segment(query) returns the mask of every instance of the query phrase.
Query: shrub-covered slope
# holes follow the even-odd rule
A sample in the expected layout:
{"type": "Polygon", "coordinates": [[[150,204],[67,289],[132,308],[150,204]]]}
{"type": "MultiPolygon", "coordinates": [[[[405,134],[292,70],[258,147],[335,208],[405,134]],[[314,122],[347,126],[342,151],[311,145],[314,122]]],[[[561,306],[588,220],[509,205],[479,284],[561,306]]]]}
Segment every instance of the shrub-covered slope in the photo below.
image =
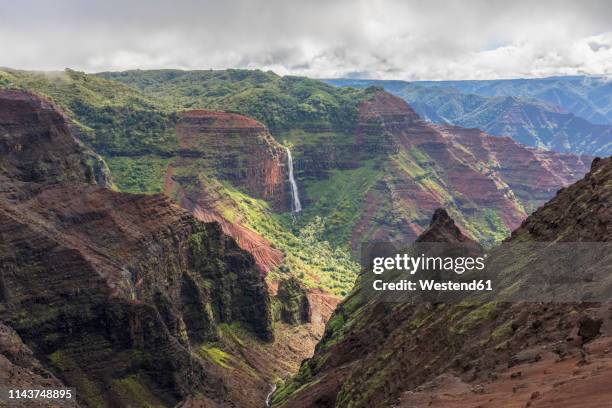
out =
{"type": "Polygon", "coordinates": [[[413,239],[426,227],[430,211],[440,205],[448,206],[463,229],[474,238],[489,242],[501,239],[531,211],[551,196],[557,188],[577,179],[586,171],[586,162],[574,156],[558,155],[527,149],[504,138],[496,141],[480,132],[451,127],[439,128],[422,123],[410,108],[398,100],[385,97],[375,88],[361,89],[337,88],[305,78],[283,77],[257,71],[172,71],[162,70],[99,74],[138,88],[152,97],[162,97],[180,106],[204,106],[227,110],[236,110],[259,119],[268,126],[274,138],[292,149],[304,210],[296,222],[299,228],[322,216],[324,222],[324,237],[338,247],[349,244],[356,251],[362,241],[372,239],[413,239]]]}
{"type": "MultiPolygon", "coordinates": [[[[484,303],[476,298],[453,303],[385,302],[366,288],[369,282],[365,271],[354,291],[338,307],[328,323],[325,334],[312,359],[305,361],[297,375],[273,395],[273,407],[368,407],[377,406],[412,407],[416,406],[459,407],[531,406],[535,407],[566,406],[600,407],[611,399],[611,390],[603,385],[612,377],[612,359],[608,353],[612,342],[612,323],[608,305],[595,303],[531,302],[504,303],[494,301],[484,303]]],[[[594,161],[590,173],[583,179],[559,192],[556,197],[533,214],[513,234],[508,243],[541,241],[590,242],[610,243],[612,215],[610,209],[612,185],[612,158],[594,161]]],[[[438,209],[429,228],[421,236],[420,241],[466,242],[467,238],[463,236],[445,211],[438,209]]],[[[501,271],[502,276],[509,274],[517,286],[528,285],[534,271],[543,266],[554,273],[554,266],[538,264],[538,253],[526,254],[534,262],[514,264],[501,271]]],[[[597,264],[605,278],[602,287],[609,284],[610,252],[597,264]]],[[[505,255],[493,249],[486,264],[494,266],[505,255]]],[[[565,253],[557,261],[571,265],[575,254],[565,253]]]]}
{"type": "Polygon", "coordinates": [[[203,108],[236,112],[255,118],[265,124],[274,135],[278,131],[298,128],[309,128],[343,130],[350,126],[356,116],[356,106],[364,96],[363,91],[352,89],[338,89],[319,81],[301,77],[281,77],[271,72],[264,72],[257,70],[186,71],[176,70],[133,71],[102,73],[97,75],[106,78],[116,80],[137,88],[146,94],[160,99],[179,109],[203,108]]]}
{"type": "MultiPolygon", "coordinates": [[[[271,372],[253,371],[240,354],[233,356],[220,351],[229,326],[240,325],[253,341],[266,342],[273,338],[272,306],[264,275],[251,254],[243,250],[214,223],[202,224],[163,195],[138,195],[116,192],[96,186],[87,153],[71,132],[67,120],[52,103],[33,94],[0,90],[0,287],[0,319],[15,331],[43,365],[67,385],[76,387],[78,400],[87,406],[129,406],[137,403],[152,406],[170,406],[189,396],[199,398],[215,406],[262,406],[271,372]]],[[[15,358],[3,347],[5,359],[15,358]]],[[[38,363],[29,363],[35,370],[38,363]]]]}
{"type": "Polygon", "coordinates": [[[61,72],[41,72],[6,70],[0,70],[0,87],[13,88],[36,92],[47,96],[57,103],[78,126],[80,133],[79,137],[104,156],[125,153],[136,154],[163,153],[176,148],[176,139],[174,135],[174,125],[177,118],[174,112],[158,101],[147,97],[130,87],[98,77],[67,69],[61,72]]]}

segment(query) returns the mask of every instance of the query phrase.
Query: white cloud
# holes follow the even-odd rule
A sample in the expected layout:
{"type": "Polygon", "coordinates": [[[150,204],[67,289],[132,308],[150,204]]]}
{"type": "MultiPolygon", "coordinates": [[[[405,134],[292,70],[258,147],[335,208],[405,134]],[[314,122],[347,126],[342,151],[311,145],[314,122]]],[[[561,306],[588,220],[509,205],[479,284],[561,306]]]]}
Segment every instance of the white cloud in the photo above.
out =
{"type": "Polygon", "coordinates": [[[577,74],[612,74],[612,9],[607,1],[497,1],[475,0],[469,1],[331,0],[291,1],[287,0],[185,1],[128,1],[113,0],[90,2],[74,0],[41,1],[25,0],[0,4],[0,66],[30,69],[60,69],[67,67],[89,71],[158,68],[202,69],[235,67],[271,69],[281,74],[297,74],[318,77],[356,75],[378,78],[416,79],[442,79],[497,78],[577,74]]]}

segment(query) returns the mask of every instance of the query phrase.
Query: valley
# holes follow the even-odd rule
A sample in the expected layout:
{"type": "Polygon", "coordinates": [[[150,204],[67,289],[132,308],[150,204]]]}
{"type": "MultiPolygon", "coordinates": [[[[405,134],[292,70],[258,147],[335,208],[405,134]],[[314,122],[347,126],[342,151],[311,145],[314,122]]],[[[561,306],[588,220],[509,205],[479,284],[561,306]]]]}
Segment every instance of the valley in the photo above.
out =
{"type": "Polygon", "coordinates": [[[522,144],[554,151],[605,156],[612,154],[612,122],[609,117],[612,110],[607,95],[610,84],[606,78],[568,77],[555,78],[488,81],[422,81],[418,82],[338,79],[326,81],[332,85],[362,87],[379,86],[409,102],[422,118],[434,123],[455,125],[470,128],[477,128],[496,136],[508,136],[522,144]]]}
{"type": "MultiPolygon", "coordinates": [[[[584,178],[598,149],[558,152],[526,146],[509,137],[492,136],[483,130],[428,122],[403,99],[377,86],[358,88],[332,86],[321,81],[254,70],[188,71],[171,70],[131,71],[90,74],[76,71],[42,72],[1,69],[0,74],[0,170],[2,322],[8,343],[0,344],[0,352],[12,372],[30,371],[34,382],[50,381],[77,387],[82,406],[180,406],[230,407],[369,406],[386,401],[383,394],[410,403],[409,389],[435,379],[449,357],[439,350],[459,341],[442,329],[446,322],[460,320],[479,309],[479,305],[441,309],[391,309],[364,303],[359,294],[361,245],[367,242],[412,241],[433,235],[460,237],[490,248],[502,241],[536,231],[539,217],[578,187],[557,191],[584,178]],[[383,370],[380,366],[408,335],[420,330],[446,334],[444,339],[424,349],[411,349],[431,371],[415,371],[409,379],[393,380],[408,360],[396,359],[383,370]],[[398,337],[378,350],[368,341],[386,323],[398,337]],[[440,207],[447,209],[436,224],[430,218],[440,207]],[[362,363],[351,359],[363,350],[362,363]],[[16,359],[15,350],[26,355],[29,359],[16,359]]],[[[608,160],[593,167],[589,177],[604,186],[595,193],[598,200],[608,201],[608,160]]],[[[522,311],[511,309],[494,322],[502,327],[520,313],[539,313],[537,308],[522,311]]],[[[605,229],[609,225],[608,210],[596,214],[605,229]]],[[[485,328],[477,327],[469,334],[479,341],[485,328]]],[[[491,353],[499,343],[485,343],[491,353]]],[[[511,354],[521,343],[507,345],[511,354]]],[[[461,350],[466,359],[475,350],[461,350]]]]}

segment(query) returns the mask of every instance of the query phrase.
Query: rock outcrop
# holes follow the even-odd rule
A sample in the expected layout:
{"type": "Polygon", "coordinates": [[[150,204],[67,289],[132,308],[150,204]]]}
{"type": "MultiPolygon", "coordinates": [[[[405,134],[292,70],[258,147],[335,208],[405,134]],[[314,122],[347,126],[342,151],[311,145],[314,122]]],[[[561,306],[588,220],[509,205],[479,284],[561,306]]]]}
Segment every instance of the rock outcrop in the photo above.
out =
{"type": "Polygon", "coordinates": [[[311,308],[310,301],[308,297],[308,292],[300,283],[296,278],[280,281],[278,288],[276,298],[279,305],[278,319],[288,324],[294,324],[309,323],[311,320],[311,308]]]}
{"type": "MultiPolygon", "coordinates": [[[[23,389],[66,388],[66,386],[42,365],[36,358],[31,350],[24,344],[19,336],[12,328],[0,323],[0,383],[3,387],[15,389],[23,389]]],[[[24,400],[3,401],[4,404],[10,404],[11,407],[29,407],[33,406],[48,407],[58,406],[65,407],[75,407],[79,406],[75,399],[71,401],[66,400],[49,402],[40,401],[36,403],[24,400]]]]}
{"type": "Polygon", "coordinates": [[[0,154],[2,158],[2,166],[0,176],[4,178],[0,192],[8,197],[17,196],[17,192],[11,192],[10,188],[17,188],[25,183],[70,182],[95,183],[108,188],[111,184],[108,170],[102,159],[86,147],[71,135],[71,126],[67,117],[48,99],[29,93],[10,90],[0,90],[0,154]]]}
{"type": "Polygon", "coordinates": [[[554,195],[557,189],[578,179],[588,170],[588,158],[527,148],[518,144],[509,138],[492,137],[476,129],[467,129],[450,126],[437,126],[424,121],[401,99],[384,92],[377,92],[372,99],[361,104],[355,140],[358,146],[363,144],[365,152],[382,152],[383,178],[366,193],[365,211],[353,231],[352,244],[356,248],[364,235],[371,240],[413,240],[426,228],[428,216],[438,207],[448,208],[462,230],[471,237],[480,239],[491,233],[501,235],[519,226],[529,212],[554,195]]]}
{"type": "Polygon", "coordinates": [[[233,237],[241,247],[253,254],[259,267],[266,273],[281,264],[283,257],[281,252],[271,246],[267,240],[242,224],[240,219],[229,220],[224,215],[226,208],[233,205],[227,197],[223,197],[216,186],[219,180],[229,182],[233,187],[242,189],[254,197],[266,200],[273,208],[280,209],[290,208],[289,197],[285,192],[287,188],[286,152],[272,137],[264,126],[255,120],[238,114],[200,110],[195,110],[182,113],[176,129],[181,149],[168,167],[164,191],[198,219],[205,222],[218,222],[225,233],[233,237]]]}
{"type": "Polygon", "coordinates": [[[214,173],[219,179],[230,181],[234,186],[243,188],[254,197],[267,200],[277,209],[287,208],[286,184],[287,180],[286,159],[284,150],[274,139],[262,124],[251,118],[237,114],[204,110],[192,110],[181,114],[176,130],[180,146],[180,155],[197,159],[198,171],[214,173]]]}
{"type": "MultiPolygon", "coordinates": [[[[231,406],[258,407],[265,398],[266,380],[238,368],[229,377],[212,344],[218,339],[221,324],[239,324],[265,342],[272,338],[270,300],[262,272],[252,255],[242,249],[214,223],[201,223],[162,195],[135,195],[115,192],[98,186],[82,146],[73,136],[66,118],[47,101],[29,93],[3,91],[0,96],[0,319],[18,335],[40,363],[66,385],[77,388],[79,400],[88,406],[171,405],[198,393],[213,406],[231,406]],[[250,386],[233,387],[235,380],[250,386]]],[[[38,370],[36,362],[17,362],[3,350],[6,359],[29,370],[38,370]]]]}
{"type": "MultiPolygon", "coordinates": [[[[353,293],[339,305],[327,325],[325,335],[317,346],[314,358],[304,362],[298,374],[274,395],[274,407],[349,407],[393,406],[402,407],[426,406],[443,407],[496,406],[580,406],[597,407],[612,397],[610,390],[600,386],[612,377],[612,357],[608,354],[612,343],[612,322],[608,304],[592,302],[484,302],[477,297],[456,303],[402,302],[390,303],[381,301],[364,288],[368,279],[362,278],[353,293]]],[[[529,217],[507,242],[568,241],[582,243],[610,243],[612,159],[596,159],[585,178],[559,192],[556,197],[529,217]]],[[[445,211],[438,210],[420,241],[469,243],[469,239],[459,231],[445,211]]],[[[539,266],[534,262],[523,264],[515,257],[508,272],[517,286],[524,285],[539,266]]],[[[504,255],[501,248],[490,251],[487,264],[494,268],[504,255]]],[[[599,264],[606,276],[602,286],[609,285],[609,252],[599,264]]],[[[572,254],[565,254],[564,262],[571,264],[572,254]]]]}
{"type": "Polygon", "coordinates": [[[598,158],[592,161],[591,170],[587,175],[572,186],[559,190],[555,198],[532,214],[520,227],[512,233],[512,240],[583,242],[610,242],[612,238],[612,180],[612,157],[598,158]]]}

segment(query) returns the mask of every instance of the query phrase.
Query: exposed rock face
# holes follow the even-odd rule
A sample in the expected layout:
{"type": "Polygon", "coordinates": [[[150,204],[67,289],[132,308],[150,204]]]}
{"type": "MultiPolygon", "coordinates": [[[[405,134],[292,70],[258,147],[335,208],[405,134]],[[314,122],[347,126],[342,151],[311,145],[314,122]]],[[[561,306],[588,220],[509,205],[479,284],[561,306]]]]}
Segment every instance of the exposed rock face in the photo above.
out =
{"type": "Polygon", "coordinates": [[[259,268],[266,273],[282,263],[283,257],[282,252],[275,248],[263,237],[251,229],[241,224],[241,220],[237,219],[230,221],[223,216],[224,207],[231,206],[227,199],[218,192],[213,183],[209,183],[207,179],[200,180],[198,176],[198,170],[192,170],[184,159],[177,159],[168,168],[164,188],[165,194],[175,199],[181,207],[189,211],[197,219],[203,222],[217,222],[221,227],[224,233],[234,238],[240,247],[253,255],[259,268]],[[184,168],[186,173],[191,175],[187,178],[175,176],[175,172],[182,172],[184,168]]]}
{"type": "Polygon", "coordinates": [[[97,183],[103,186],[110,185],[107,169],[99,157],[86,148],[72,136],[66,118],[53,103],[41,97],[20,91],[0,90],[0,155],[2,155],[2,169],[0,176],[11,178],[12,183],[2,182],[1,193],[11,196],[9,186],[14,185],[18,186],[23,183],[72,182],[97,183]]]}
{"type": "MultiPolygon", "coordinates": [[[[28,347],[24,345],[20,337],[12,328],[0,323],[0,382],[2,386],[17,389],[65,388],[67,386],[47,370],[43,366],[36,358],[28,347]]],[[[69,406],[74,407],[79,405],[74,401],[62,403],[54,402],[45,403],[41,401],[35,406],[69,406]]],[[[24,407],[33,406],[32,402],[15,400],[9,404],[13,407],[24,407]]]]}
{"type": "MultiPolygon", "coordinates": [[[[1,155],[0,162],[0,319],[15,330],[41,363],[66,384],[77,388],[80,400],[90,406],[125,406],[133,404],[172,405],[196,392],[209,400],[211,406],[231,406],[258,407],[265,397],[266,380],[237,369],[230,377],[203,346],[219,338],[219,324],[237,322],[264,341],[272,338],[270,300],[262,272],[251,255],[243,250],[214,223],[202,224],[162,195],[138,195],[118,193],[95,186],[93,174],[65,119],[51,104],[30,94],[2,91],[0,98],[1,155]],[[231,386],[233,380],[250,385],[242,388],[231,386]]],[[[35,362],[17,363],[3,352],[8,360],[29,370],[37,369],[35,362]]]]}
{"type": "Polygon", "coordinates": [[[489,160],[488,165],[494,175],[507,185],[525,207],[532,207],[534,202],[539,204],[549,199],[556,186],[562,186],[570,184],[587,172],[591,157],[556,153],[551,151],[528,148],[517,143],[508,137],[493,137],[476,129],[468,129],[450,126],[438,126],[434,127],[450,139],[451,143],[458,143],[468,148],[470,153],[484,161],[484,157],[489,160]]]}
{"type": "Polygon", "coordinates": [[[612,238],[612,183],[612,157],[602,159],[598,157],[593,161],[590,172],[582,179],[573,185],[560,190],[554,200],[539,209],[520,226],[512,235],[512,239],[517,240],[550,241],[557,240],[569,242],[587,241],[600,242],[610,242],[612,238]]]}
{"type": "Polygon", "coordinates": [[[219,195],[210,176],[229,182],[235,187],[243,189],[254,196],[268,201],[273,208],[282,209],[288,208],[286,189],[287,176],[285,151],[272,137],[264,126],[255,120],[238,114],[200,110],[185,112],[181,117],[176,129],[180,141],[181,149],[178,157],[174,159],[168,168],[166,176],[165,193],[173,198],[200,220],[206,222],[218,222],[225,233],[233,237],[241,247],[253,254],[259,267],[266,273],[280,264],[283,258],[281,252],[271,247],[268,241],[236,220],[228,221],[224,215],[224,210],[229,204],[226,198],[219,195]]]}
{"type": "Polygon", "coordinates": [[[307,290],[303,288],[297,279],[294,278],[285,280],[279,283],[277,294],[277,298],[279,305],[279,319],[288,324],[296,324],[307,323],[311,321],[311,316],[310,303],[307,290]]]}
{"type": "MultiPolygon", "coordinates": [[[[598,406],[612,398],[611,390],[600,386],[612,376],[612,357],[608,354],[612,343],[612,322],[608,305],[592,303],[511,303],[468,301],[454,304],[406,303],[380,303],[358,284],[354,292],[341,303],[330,320],[313,358],[304,362],[297,376],[276,395],[274,407],[360,407],[383,406],[411,407],[418,406],[456,407],[509,405],[524,406],[598,406]]],[[[509,241],[547,240],[598,241],[609,242],[612,215],[609,211],[612,159],[595,160],[591,171],[585,178],[561,191],[556,197],[526,220],[509,241]],[[578,219],[580,213],[588,214],[589,221],[578,219]]],[[[444,211],[437,210],[429,227],[419,241],[469,242],[444,211]]],[[[530,277],[532,264],[512,270],[516,277],[530,277]]],[[[501,255],[493,250],[488,262],[495,264],[495,257],[501,255]]]]}
{"type": "Polygon", "coordinates": [[[26,182],[43,182],[48,180],[88,182],[92,182],[91,178],[86,178],[86,167],[81,164],[81,153],[69,134],[66,124],[66,119],[55,107],[51,102],[33,95],[16,91],[0,90],[0,120],[2,124],[2,142],[3,171],[4,175],[10,174],[16,180],[26,182]],[[41,150],[28,148],[36,143],[40,144],[41,150]],[[49,158],[48,163],[43,163],[43,158],[49,158]],[[41,168],[46,164],[47,170],[41,168]]]}
{"type": "Polygon", "coordinates": [[[416,242],[474,242],[467,237],[466,237],[456,225],[453,219],[448,214],[446,210],[440,208],[435,210],[429,227],[417,238],[416,242]]]}
{"type": "Polygon", "coordinates": [[[383,153],[384,176],[367,194],[364,214],[354,230],[352,246],[357,247],[361,238],[366,236],[371,240],[413,240],[425,229],[428,215],[440,206],[448,208],[462,230],[473,237],[478,237],[484,228],[499,232],[516,228],[531,210],[553,195],[558,188],[576,180],[588,170],[586,158],[531,149],[520,145],[509,138],[492,137],[476,129],[432,125],[424,121],[401,99],[384,92],[378,92],[371,100],[362,103],[356,131],[356,142],[358,146],[362,143],[366,152],[377,151],[383,153]],[[377,214],[385,214],[381,220],[377,214]]]}
{"type": "Polygon", "coordinates": [[[235,186],[243,188],[255,197],[267,200],[276,208],[286,208],[285,186],[287,179],[285,152],[262,124],[253,119],[238,114],[203,110],[192,110],[181,115],[176,131],[180,141],[181,155],[198,158],[198,167],[200,171],[211,171],[221,179],[231,181],[235,186]]]}

